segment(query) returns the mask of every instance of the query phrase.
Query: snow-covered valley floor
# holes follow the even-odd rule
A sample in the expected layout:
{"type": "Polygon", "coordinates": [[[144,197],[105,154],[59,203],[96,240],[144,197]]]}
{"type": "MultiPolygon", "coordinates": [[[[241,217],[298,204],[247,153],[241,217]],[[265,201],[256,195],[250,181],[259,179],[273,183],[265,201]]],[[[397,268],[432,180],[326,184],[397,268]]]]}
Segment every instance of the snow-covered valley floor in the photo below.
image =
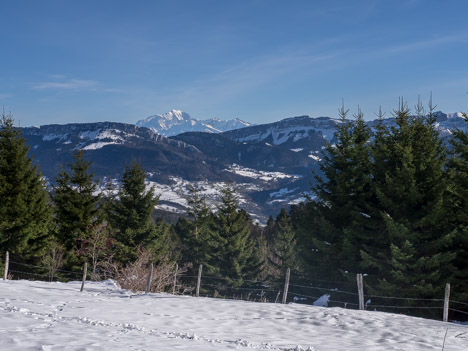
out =
{"type": "Polygon", "coordinates": [[[295,304],[284,305],[158,294],[139,295],[120,289],[111,281],[87,283],[84,293],[79,291],[80,283],[50,283],[34,281],[1,281],[0,282],[0,350],[196,350],[308,350],[441,350],[446,331],[445,351],[468,351],[468,326],[379,312],[360,311],[295,304]]]}

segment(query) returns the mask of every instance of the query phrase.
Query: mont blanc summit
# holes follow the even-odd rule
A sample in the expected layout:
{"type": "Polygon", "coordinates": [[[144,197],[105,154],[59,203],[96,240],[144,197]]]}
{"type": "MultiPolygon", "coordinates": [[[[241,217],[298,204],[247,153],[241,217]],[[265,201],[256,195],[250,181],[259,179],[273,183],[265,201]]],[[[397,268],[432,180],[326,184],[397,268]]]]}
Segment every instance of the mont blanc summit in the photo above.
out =
{"type": "Polygon", "coordinates": [[[174,109],[169,112],[163,114],[153,115],[139,121],[135,124],[140,127],[146,127],[153,130],[154,132],[167,137],[177,135],[181,133],[190,131],[195,132],[199,132],[218,133],[230,130],[251,126],[253,124],[241,120],[237,118],[229,120],[222,120],[218,118],[212,118],[204,120],[193,118],[187,113],[180,110],[174,109]]]}

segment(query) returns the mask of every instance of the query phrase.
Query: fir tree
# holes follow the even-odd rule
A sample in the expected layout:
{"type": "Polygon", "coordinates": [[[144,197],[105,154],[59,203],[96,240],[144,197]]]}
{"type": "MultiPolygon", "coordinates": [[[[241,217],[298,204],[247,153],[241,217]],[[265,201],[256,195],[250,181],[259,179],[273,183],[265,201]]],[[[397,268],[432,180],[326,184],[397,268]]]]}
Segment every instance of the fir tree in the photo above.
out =
{"type": "Polygon", "coordinates": [[[235,286],[241,286],[246,278],[255,278],[260,271],[262,263],[256,252],[256,246],[254,240],[251,240],[251,221],[248,214],[243,210],[239,210],[234,191],[229,183],[225,188],[221,190],[222,194],[221,201],[217,215],[217,228],[219,235],[222,239],[222,246],[220,251],[219,270],[221,276],[226,278],[228,284],[235,286]]]}
{"type": "MultiPolygon", "coordinates": [[[[468,269],[467,265],[468,259],[468,133],[461,130],[456,130],[451,141],[451,153],[448,164],[447,171],[450,181],[450,186],[448,190],[448,204],[446,217],[449,221],[448,225],[455,230],[457,234],[454,243],[454,250],[458,253],[454,264],[456,269],[455,274],[455,285],[453,290],[460,301],[468,301],[468,269]]],[[[465,120],[468,125],[468,115],[465,114],[465,120]]]]}
{"type": "Polygon", "coordinates": [[[193,270],[198,269],[199,264],[203,264],[205,272],[209,274],[216,274],[217,261],[219,260],[219,248],[223,239],[219,236],[215,226],[215,218],[212,212],[207,205],[205,197],[200,195],[200,189],[193,187],[189,187],[190,197],[187,199],[189,207],[187,213],[189,218],[180,217],[176,227],[176,231],[181,239],[183,245],[182,254],[185,261],[193,264],[193,270]]]}
{"type": "Polygon", "coordinates": [[[272,244],[274,243],[275,227],[275,221],[273,217],[273,216],[270,215],[268,219],[265,227],[263,231],[268,244],[272,244]]]}
{"type": "Polygon", "coordinates": [[[155,195],[155,190],[153,186],[147,190],[146,183],[146,175],[140,164],[132,160],[131,165],[126,167],[122,178],[122,184],[116,198],[111,207],[110,221],[112,228],[116,231],[115,238],[118,243],[118,258],[124,263],[134,260],[137,254],[137,248],[141,245],[151,252],[153,260],[159,259],[163,257],[167,251],[168,247],[167,236],[168,232],[168,228],[163,221],[154,222],[152,216],[154,209],[158,202],[159,197],[155,195]]]}
{"type": "Polygon", "coordinates": [[[297,248],[296,245],[297,243],[290,216],[284,208],[282,208],[279,215],[277,216],[275,224],[275,247],[273,251],[274,258],[273,261],[274,266],[281,271],[283,277],[287,268],[293,270],[297,270],[298,266],[297,248]]]}
{"type": "Polygon", "coordinates": [[[426,118],[420,103],[417,107],[417,116],[412,116],[403,101],[395,112],[396,125],[389,128],[381,127],[376,136],[373,148],[374,166],[374,173],[373,191],[375,195],[374,210],[380,213],[380,224],[375,231],[375,239],[373,244],[369,243],[362,249],[363,267],[368,269],[376,279],[373,283],[376,292],[399,296],[402,288],[412,288],[418,296],[434,296],[451,276],[453,253],[448,250],[453,239],[454,232],[444,227],[444,196],[447,186],[444,168],[446,156],[444,147],[435,126],[432,111],[426,118]]]}
{"type": "Polygon", "coordinates": [[[371,161],[369,144],[371,133],[364,121],[362,113],[359,109],[355,122],[351,122],[346,119],[348,112],[343,106],[339,111],[341,120],[335,133],[336,144],[330,144],[326,147],[321,165],[321,175],[316,175],[316,185],[312,188],[319,201],[312,201],[301,207],[301,214],[296,223],[297,233],[300,239],[303,250],[302,254],[307,262],[310,272],[314,275],[323,273],[328,278],[338,279],[343,276],[344,272],[358,270],[359,253],[360,229],[368,217],[367,210],[367,199],[370,193],[371,183],[371,161]]]}
{"type": "Polygon", "coordinates": [[[68,165],[70,172],[67,172],[64,167],[56,178],[56,184],[54,188],[54,194],[53,198],[55,207],[57,227],[57,239],[66,247],[68,258],[68,264],[78,264],[77,258],[81,256],[86,251],[86,247],[92,231],[95,224],[101,221],[98,204],[101,196],[95,194],[97,187],[93,180],[93,175],[89,170],[91,162],[84,159],[83,150],[78,150],[73,155],[73,162],[68,165]]]}
{"type": "Polygon", "coordinates": [[[42,255],[51,233],[52,225],[52,213],[47,191],[37,167],[33,165],[32,157],[28,157],[28,149],[19,129],[13,127],[13,116],[3,113],[0,120],[0,247],[0,252],[8,251],[12,254],[22,256],[23,259],[32,259],[42,255]]]}

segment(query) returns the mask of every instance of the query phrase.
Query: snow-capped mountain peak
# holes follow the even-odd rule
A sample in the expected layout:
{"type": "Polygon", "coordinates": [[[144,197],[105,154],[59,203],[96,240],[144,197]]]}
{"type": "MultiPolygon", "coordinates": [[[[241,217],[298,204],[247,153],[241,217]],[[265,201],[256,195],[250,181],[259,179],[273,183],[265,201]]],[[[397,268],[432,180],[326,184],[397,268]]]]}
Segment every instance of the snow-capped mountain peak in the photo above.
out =
{"type": "Polygon", "coordinates": [[[205,120],[201,120],[193,118],[187,113],[181,110],[174,109],[169,112],[159,115],[154,115],[138,121],[136,125],[140,127],[146,127],[151,129],[156,133],[166,136],[172,136],[190,131],[197,131],[214,133],[218,133],[230,130],[251,126],[252,124],[241,120],[237,118],[230,120],[222,120],[218,118],[212,118],[205,120]]]}
{"type": "Polygon", "coordinates": [[[169,112],[162,115],[160,116],[166,119],[171,121],[173,120],[177,120],[181,121],[186,120],[190,120],[192,119],[190,115],[187,113],[181,110],[178,110],[174,109],[169,112]]]}

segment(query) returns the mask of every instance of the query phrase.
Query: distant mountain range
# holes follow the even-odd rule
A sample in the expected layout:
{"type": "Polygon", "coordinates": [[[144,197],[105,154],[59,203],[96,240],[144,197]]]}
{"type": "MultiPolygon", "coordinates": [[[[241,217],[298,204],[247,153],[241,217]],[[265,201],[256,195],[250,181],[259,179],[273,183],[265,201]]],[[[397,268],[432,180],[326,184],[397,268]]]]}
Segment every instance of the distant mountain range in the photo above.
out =
{"type": "Polygon", "coordinates": [[[214,133],[218,133],[230,130],[251,126],[252,124],[241,120],[237,118],[230,120],[222,120],[217,118],[213,118],[204,120],[200,120],[193,118],[188,114],[180,110],[173,110],[169,112],[161,115],[154,115],[138,121],[136,125],[140,127],[146,127],[163,136],[174,136],[188,131],[214,133]]]}
{"type": "MultiPolygon", "coordinates": [[[[238,189],[240,206],[261,222],[265,222],[269,215],[276,215],[281,208],[304,200],[304,194],[311,196],[310,183],[314,183],[313,171],[318,171],[323,148],[328,142],[334,143],[334,130],[339,120],[327,117],[312,118],[308,116],[299,116],[268,124],[248,126],[242,121],[242,128],[219,133],[211,129],[208,133],[183,130],[184,123],[165,125],[168,131],[176,125],[183,133],[168,138],[148,128],[122,123],[106,122],[59,125],[47,125],[39,127],[22,128],[22,132],[30,147],[30,151],[45,176],[51,183],[64,164],[71,162],[73,150],[84,149],[86,159],[93,161],[92,170],[101,181],[102,187],[106,181],[118,182],[125,167],[133,159],[139,161],[147,172],[149,183],[155,187],[160,195],[159,210],[176,215],[183,213],[187,203],[188,185],[197,185],[215,210],[221,189],[228,180],[238,189]]],[[[447,114],[437,112],[437,124],[442,136],[448,137],[456,127],[468,131],[468,123],[464,122],[461,113],[447,114]]],[[[172,119],[188,121],[187,113],[172,111],[172,119]]],[[[393,124],[392,118],[383,120],[387,124],[393,124]]],[[[368,126],[375,127],[377,121],[370,121],[368,126]]]]}

